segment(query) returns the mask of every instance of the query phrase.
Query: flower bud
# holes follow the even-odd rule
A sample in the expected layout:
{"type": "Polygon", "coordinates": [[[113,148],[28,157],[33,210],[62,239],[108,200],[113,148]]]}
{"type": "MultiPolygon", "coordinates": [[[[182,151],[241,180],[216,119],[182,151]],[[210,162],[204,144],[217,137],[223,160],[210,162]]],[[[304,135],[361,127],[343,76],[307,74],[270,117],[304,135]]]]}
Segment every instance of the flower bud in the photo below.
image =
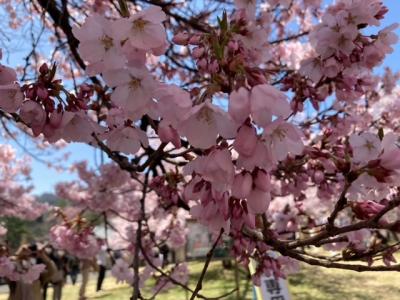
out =
{"type": "Polygon", "coordinates": [[[172,42],[178,45],[182,45],[184,46],[188,44],[189,36],[190,35],[186,32],[179,32],[173,37],[172,42]]]}
{"type": "Polygon", "coordinates": [[[256,174],[254,179],[254,183],[257,188],[265,192],[266,192],[270,191],[271,187],[270,181],[270,177],[268,173],[263,170],[260,169],[256,171],[256,174]]]}
{"type": "Polygon", "coordinates": [[[197,47],[192,50],[192,57],[196,59],[197,59],[203,56],[203,55],[205,51],[206,50],[202,47],[197,47]]]}
{"type": "Polygon", "coordinates": [[[314,172],[314,174],[313,178],[315,183],[319,184],[325,179],[324,174],[322,171],[318,170],[314,172]]]}
{"type": "Polygon", "coordinates": [[[252,181],[252,176],[248,173],[247,172],[243,174],[237,174],[234,179],[232,189],[232,196],[239,199],[243,199],[247,197],[250,193],[252,189],[253,179],[252,181]]]}

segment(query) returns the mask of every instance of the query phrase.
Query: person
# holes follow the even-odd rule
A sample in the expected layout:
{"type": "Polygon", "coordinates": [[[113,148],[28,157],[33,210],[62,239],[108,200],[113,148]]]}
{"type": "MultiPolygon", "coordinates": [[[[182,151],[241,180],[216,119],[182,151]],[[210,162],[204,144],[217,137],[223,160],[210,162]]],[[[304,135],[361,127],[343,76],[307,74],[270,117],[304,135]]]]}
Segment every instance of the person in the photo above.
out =
{"type": "Polygon", "coordinates": [[[57,269],[56,273],[52,276],[51,281],[51,282],[53,286],[53,300],[61,300],[62,296],[62,290],[65,282],[66,276],[66,272],[67,264],[65,254],[64,252],[60,250],[56,251],[54,248],[50,257],[56,265],[57,269]]]}
{"type": "Polygon", "coordinates": [[[168,265],[169,261],[168,255],[170,251],[168,246],[167,244],[163,244],[159,249],[162,259],[162,267],[166,267],[164,266],[168,265]]]}
{"type": "Polygon", "coordinates": [[[50,245],[49,245],[45,247],[45,251],[47,255],[54,263],[56,267],[56,271],[53,275],[50,281],[50,282],[45,283],[43,287],[43,299],[46,300],[47,298],[47,291],[50,284],[53,286],[53,300],[61,300],[62,290],[62,289],[64,282],[65,266],[65,262],[62,256],[50,245]]]}
{"type": "Polygon", "coordinates": [[[69,276],[70,276],[72,284],[74,285],[76,284],[78,275],[80,271],[80,266],[79,259],[73,256],[68,256],[68,268],[67,268],[69,276]]]}
{"type": "Polygon", "coordinates": [[[15,259],[17,263],[17,268],[24,268],[26,264],[33,263],[43,263],[46,267],[45,271],[41,273],[39,278],[31,283],[26,283],[22,281],[8,281],[10,292],[8,300],[43,300],[43,296],[42,291],[43,286],[51,280],[51,278],[56,271],[56,267],[54,263],[46,254],[43,249],[38,249],[36,244],[30,246],[26,245],[21,246],[16,253],[15,259]]]}
{"type": "Polygon", "coordinates": [[[99,267],[98,277],[97,281],[96,292],[98,292],[102,290],[102,285],[106,274],[106,270],[110,268],[111,264],[110,248],[109,250],[106,245],[103,244],[98,255],[97,256],[97,263],[99,267]]]}
{"type": "Polygon", "coordinates": [[[80,268],[82,276],[82,280],[81,285],[79,291],[79,300],[85,300],[87,299],[86,294],[86,290],[89,279],[90,272],[91,268],[93,268],[97,271],[97,267],[95,259],[82,259],[81,262],[80,268]]]}

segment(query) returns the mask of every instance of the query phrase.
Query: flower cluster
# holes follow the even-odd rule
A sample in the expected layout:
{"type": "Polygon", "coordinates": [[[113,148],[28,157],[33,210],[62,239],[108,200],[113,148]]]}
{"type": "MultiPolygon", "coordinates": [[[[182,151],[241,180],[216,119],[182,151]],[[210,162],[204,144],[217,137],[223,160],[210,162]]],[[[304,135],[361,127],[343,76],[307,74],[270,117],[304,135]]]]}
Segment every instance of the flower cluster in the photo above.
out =
{"type": "MultiPolygon", "coordinates": [[[[205,13],[191,19],[181,16],[174,3],[164,6],[133,7],[121,0],[118,11],[102,1],[90,2],[91,11],[78,27],[64,29],[73,54],[86,73],[79,73],[79,80],[88,75],[93,84],[79,84],[73,93],[68,91],[66,83],[56,77],[56,66],[42,65],[35,81],[19,86],[16,70],[0,65],[0,108],[3,116],[21,123],[25,130],[52,143],[62,139],[68,142],[82,142],[95,146],[112,160],[93,170],[84,162],[73,165],[79,179],[58,184],[56,193],[74,206],[64,212],[63,223],[52,227],[51,238],[56,246],[83,258],[94,256],[100,248],[92,227],[84,217],[87,212],[103,221],[112,247],[120,246],[137,261],[118,259],[112,271],[117,280],[136,285],[133,266],[141,259],[146,265],[140,274],[142,283],[152,276],[156,277],[155,293],[171,284],[165,275],[158,276],[155,271],[163,264],[155,257],[161,247],[180,248],[186,243],[186,220],[192,217],[215,233],[223,233],[232,239],[231,253],[246,266],[251,258],[258,262],[254,282],[263,274],[282,277],[296,268],[295,259],[322,265],[361,270],[360,265],[343,264],[326,256],[314,256],[307,246],[320,246],[340,252],[342,260],[363,260],[372,265],[378,256],[387,266],[394,262],[393,253],[399,249],[382,237],[381,231],[400,232],[400,203],[398,190],[400,170],[398,139],[400,108],[396,101],[400,94],[397,84],[400,74],[387,70],[383,76],[375,76],[372,72],[394,48],[396,24],[382,29],[375,34],[366,34],[371,26],[379,26],[388,9],[378,0],[338,0],[323,11],[320,0],[282,1],[270,0],[260,6],[254,1],[236,0],[234,10],[225,10],[220,17],[205,13]],[[308,98],[313,107],[306,108],[308,98]]],[[[6,162],[9,155],[5,147],[0,153],[0,166],[5,179],[0,185],[1,200],[6,203],[1,214],[34,218],[26,208],[32,203],[27,190],[16,183],[14,174],[28,172],[21,167],[13,170],[6,162]],[[24,209],[16,209],[8,199],[18,198],[24,209]]],[[[178,264],[168,272],[170,277],[182,283],[187,281],[187,268],[178,264]]]]}
{"type": "Polygon", "coordinates": [[[5,256],[0,256],[0,276],[7,279],[11,281],[21,281],[27,284],[30,284],[35,281],[39,278],[41,273],[45,270],[46,266],[43,264],[38,264],[26,266],[23,269],[17,266],[17,262],[13,261],[9,258],[5,256]]]}
{"type": "Polygon", "coordinates": [[[96,238],[93,233],[93,228],[88,227],[80,229],[78,228],[74,228],[67,224],[62,225],[56,225],[51,228],[50,233],[50,239],[53,245],[58,249],[62,249],[82,259],[89,259],[95,257],[100,250],[100,244],[96,238]]]}
{"type": "Polygon", "coordinates": [[[393,31],[397,28],[399,24],[394,24],[381,30],[375,35],[367,36],[363,33],[363,29],[368,26],[378,26],[388,9],[381,2],[373,0],[364,1],[359,0],[355,1],[339,1],[334,5],[330,6],[322,17],[322,22],[315,27],[310,35],[310,41],[315,53],[309,58],[302,61],[300,73],[309,78],[315,85],[308,88],[304,95],[309,96],[317,102],[324,99],[322,88],[324,82],[334,82],[337,100],[348,101],[357,100],[374,86],[374,81],[371,75],[371,69],[381,64],[386,55],[393,51],[392,45],[397,42],[397,37],[393,31]]]}

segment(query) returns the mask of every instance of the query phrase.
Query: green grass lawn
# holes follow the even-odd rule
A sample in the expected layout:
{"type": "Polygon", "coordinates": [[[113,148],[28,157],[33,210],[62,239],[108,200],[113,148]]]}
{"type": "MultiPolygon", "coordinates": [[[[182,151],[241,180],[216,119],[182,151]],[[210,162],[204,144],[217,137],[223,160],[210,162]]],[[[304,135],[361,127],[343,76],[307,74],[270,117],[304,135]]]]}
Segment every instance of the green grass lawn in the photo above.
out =
{"type": "MultiPolygon", "coordinates": [[[[302,270],[299,274],[293,275],[289,278],[289,287],[293,300],[400,300],[400,273],[395,272],[363,273],[303,266],[302,270]]],[[[215,297],[228,292],[235,288],[234,272],[231,270],[223,270],[221,262],[214,262],[210,264],[209,271],[203,284],[202,294],[207,297],[215,297]]],[[[88,299],[116,300],[128,300],[131,293],[131,289],[128,285],[116,284],[113,278],[107,276],[104,286],[104,292],[97,294],[94,292],[95,286],[95,277],[91,280],[87,290],[88,299]]],[[[167,300],[186,300],[188,295],[179,288],[175,288],[158,295],[156,299],[167,300]]],[[[252,300],[252,290],[251,284],[247,281],[244,273],[240,273],[240,293],[243,300],[252,300]]],[[[64,300],[77,300],[79,286],[66,285],[64,289],[64,300]]],[[[201,271],[202,263],[190,263],[191,274],[190,279],[190,286],[194,288],[196,281],[201,271]]],[[[143,292],[145,297],[149,297],[152,295],[150,287],[146,287],[143,292]]],[[[233,300],[236,299],[236,293],[223,299],[233,300]]],[[[7,295],[0,295],[0,300],[7,300],[7,295]]]]}

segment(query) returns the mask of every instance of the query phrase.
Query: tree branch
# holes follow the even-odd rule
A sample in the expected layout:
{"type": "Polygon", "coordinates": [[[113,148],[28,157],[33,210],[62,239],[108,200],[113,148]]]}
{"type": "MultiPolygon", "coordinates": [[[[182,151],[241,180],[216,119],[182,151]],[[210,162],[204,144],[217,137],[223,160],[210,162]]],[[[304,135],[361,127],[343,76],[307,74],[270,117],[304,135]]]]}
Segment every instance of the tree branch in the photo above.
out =
{"type": "Polygon", "coordinates": [[[202,288],[202,283],[204,279],[206,273],[210,262],[213,256],[214,250],[215,252],[216,247],[220,240],[223,234],[224,230],[225,229],[221,228],[220,232],[217,238],[209,252],[208,252],[206,257],[206,261],[203,268],[202,272],[199,278],[195,289],[190,299],[190,300],[194,300],[199,292],[202,288]]]}

